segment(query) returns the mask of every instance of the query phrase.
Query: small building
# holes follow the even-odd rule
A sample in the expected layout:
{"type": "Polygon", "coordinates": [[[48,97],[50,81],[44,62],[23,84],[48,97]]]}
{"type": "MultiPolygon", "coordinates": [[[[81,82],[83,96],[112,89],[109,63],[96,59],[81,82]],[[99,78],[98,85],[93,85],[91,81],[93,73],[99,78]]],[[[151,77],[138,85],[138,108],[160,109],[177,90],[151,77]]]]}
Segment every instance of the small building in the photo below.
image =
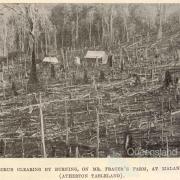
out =
{"type": "Polygon", "coordinates": [[[87,52],[84,58],[85,60],[85,64],[93,66],[97,65],[96,66],[103,64],[106,64],[108,60],[108,55],[104,52],[106,51],[87,51],[87,52]]]}
{"type": "Polygon", "coordinates": [[[59,61],[58,60],[56,57],[45,57],[43,60],[44,63],[54,64],[58,64],[59,61]]]}
{"type": "Polygon", "coordinates": [[[43,60],[44,65],[45,65],[43,69],[44,73],[45,76],[48,77],[55,78],[56,76],[56,72],[55,74],[56,70],[55,65],[59,64],[59,62],[57,58],[58,57],[52,56],[48,56],[50,57],[45,57],[43,60]]]}

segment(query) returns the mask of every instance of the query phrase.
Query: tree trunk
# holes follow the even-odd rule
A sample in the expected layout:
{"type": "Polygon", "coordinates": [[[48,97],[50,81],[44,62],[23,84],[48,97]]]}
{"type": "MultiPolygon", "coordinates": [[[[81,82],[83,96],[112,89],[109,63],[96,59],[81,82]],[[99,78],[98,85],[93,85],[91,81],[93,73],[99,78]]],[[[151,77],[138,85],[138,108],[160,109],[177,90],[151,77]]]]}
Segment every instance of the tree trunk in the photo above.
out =
{"type": "Polygon", "coordinates": [[[45,55],[46,57],[48,53],[47,46],[47,32],[45,28],[45,55]]]}
{"type": "Polygon", "coordinates": [[[129,42],[129,38],[128,25],[127,21],[128,11],[128,6],[126,6],[125,5],[123,18],[124,22],[124,30],[125,34],[126,38],[125,36],[126,42],[129,42]]]}
{"type": "Polygon", "coordinates": [[[33,43],[32,55],[31,66],[31,70],[30,77],[28,82],[29,88],[28,87],[29,91],[33,91],[35,89],[38,82],[37,74],[36,69],[36,64],[35,49],[35,40],[33,43]]]}
{"type": "Polygon", "coordinates": [[[79,15],[77,10],[76,17],[76,47],[77,47],[79,35],[79,15]]]}
{"type": "Polygon", "coordinates": [[[6,56],[7,54],[7,30],[6,21],[4,17],[4,36],[3,49],[3,56],[6,56]]]}
{"type": "Polygon", "coordinates": [[[74,37],[74,29],[72,27],[71,32],[71,45],[73,49],[75,48],[74,37]]]}
{"type": "Polygon", "coordinates": [[[54,27],[55,30],[54,35],[54,46],[56,54],[57,56],[57,33],[55,25],[54,27]]]}
{"type": "Polygon", "coordinates": [[[103,46],[104,38],[104,29],[103,16],[101,20],[102,26],[102,33],[101,42],[103,46]]]}
{"type": "Polygon", "coordinates": [[[64,29],[65,23],[65,19],[64,17],[63,24],[63,25],[61,33],[61,46],[63,49],[64,45],[64,29]]]}
{"type": "Polygon", "coordinates": [[[97,26],[98,34],[98,45],[100,42],[100,28],[99,21],[97,26]]]}
{"type": "Polygon", "coordinates": [[[92,23],[90,19],[89,30],[89,43],[91,48],[91,44],[92,38],[91,39],[92,36],[92,23]]]}
{"type": "Polygon", "coordinates": [[[40,43],[41,51],[41,55],[42,53],[44,58],[45,55],[43,47],[43,41],[41,39],[41,45],[40,43]]]}
{"type": "Polygon", "coordinates": [[[111,9],[110,22],[110,42],[112,45],[113,41],[113,16],[112,12],[113,14],[113,9],[111,9]]]}
{"type": "Polygon", "coordinates": [[[64,29],[62,29],[61,36],[61,46],[63,49],[64,43],[63,33],[64,29]]]}
{"type": "Polygon", "coordinates": [[[129,35],[127,25],[127,20],[124,14],[124,30],[125,34],[126,42],[129,42],[129,35]]]}
{"type": "Polygon", "coordinates": [[[39,59],[39,46],[38,39],[36,39],[36,58],[39,59]]]}
{"type": "Polygon", "coordinates": [[[158,8],[159,14],[159,25],[157,37],[158,40],[162,39],[162,8],[160,4],[159,6],[159,10],[158,8]]]}
{"type": "Polygon", "coordinates": [[[48,33],[47,32],[48,44],[48,57],[50,52],[51,53],[50,51],[52,50],[50,49],[51,45],[50,34],[48,33]]]}

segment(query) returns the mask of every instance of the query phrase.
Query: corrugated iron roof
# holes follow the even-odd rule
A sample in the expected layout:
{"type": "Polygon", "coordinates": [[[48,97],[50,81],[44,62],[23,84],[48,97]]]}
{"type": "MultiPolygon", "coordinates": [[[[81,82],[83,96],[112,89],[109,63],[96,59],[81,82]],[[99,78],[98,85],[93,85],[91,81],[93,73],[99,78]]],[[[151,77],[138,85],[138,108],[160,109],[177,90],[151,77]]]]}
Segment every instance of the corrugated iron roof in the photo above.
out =
{"type": "Polygon", "coordinates": [[[49,62],[47,63],[57,64],[58,63],[58,59],[55,57],[45,57],[43,60],[43,62],[49,62]]]}
{"type": "Polygon", "coordinates": [[[87,53],[84,58],[91,58],[89,59],[93,58],[91,59],[98,58],[102,58],[107,56],[105,52],[106,51],[87,51],[87,53]]]}

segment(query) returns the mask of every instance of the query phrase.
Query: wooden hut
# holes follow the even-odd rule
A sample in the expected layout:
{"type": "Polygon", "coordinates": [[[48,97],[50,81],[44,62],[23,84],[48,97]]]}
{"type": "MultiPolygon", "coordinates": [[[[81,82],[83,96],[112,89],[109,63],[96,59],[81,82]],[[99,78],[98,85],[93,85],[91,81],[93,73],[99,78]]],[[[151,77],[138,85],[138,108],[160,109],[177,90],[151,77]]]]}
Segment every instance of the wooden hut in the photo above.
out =
{"type": "Polygon", "coordinates": [[[106,51],[87,51],[86,56],[85,54],[84,61],[85,61],[84,64],[88,66],[98,66],[102,64],[106,64],[108,60],[108,55],[104,52],[106,51]]]}
{"type": "Polygon", "coordinates": [[[55,78],[55,64],[56,66],[59,62],[57,58],[58,57],[54,57],[48,56],[50,57],[45,57],[43,60],[44,66],[43,70],[47,77],[47,73],[49,78],[50,77],[55,78]],[[49,73],[50,71],[50,75],[49,73]]]}

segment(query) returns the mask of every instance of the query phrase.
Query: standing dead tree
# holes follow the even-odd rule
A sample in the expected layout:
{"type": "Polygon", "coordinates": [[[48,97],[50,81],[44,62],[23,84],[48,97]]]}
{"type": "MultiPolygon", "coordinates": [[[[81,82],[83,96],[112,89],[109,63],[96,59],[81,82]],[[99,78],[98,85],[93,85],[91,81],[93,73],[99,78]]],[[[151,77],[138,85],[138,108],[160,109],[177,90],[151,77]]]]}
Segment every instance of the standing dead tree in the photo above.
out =
{"type": "Polygon", "coordinates": [[[27,19],[29,26],[30,46],[32,43],[32,48],[31,65],[31,69],[30,76],[28,82],[28,89],[29,91],[33,91],[37,85],[38,84],[38,80],[36,70],[36,59],[35,52],[36,48],[35,45],[36,47],[35,40],[35,17],[33,17],[34,13],[33,15],[35,9],[29,5],[25,7],[25,16],[27,19]]]}
{"type": "MultiPolygon", "coordinates": [[[[46,14],[43,14],[42,9],[37,8],[35,4],[8,4],[10,5],[3,4],[3,7],[9,11],[13,12],[13,17],[9,17],[15,22],[15,29],[21,29],[17,31],[17,35],[20,40],[19,39],[18,45],[20,43],[21,51],[23,51],[23,53],[25,53],[30,56],[31,61],[30,76],[29,76],[27,89],[31,92],[36,90],[40,83],[39,82],[37,74],[36,63],[36,57],[38,58],[39,57],[39,53],[38,49],[41,44],[42,38],[41,34],[45,31],[50,32],[53,28],[46,14]],[[22,34],[21,30],[23,26],[23,32],[22,34]]],[[[46,44],[47,39],[45,37],[44,44],[46,44]]],[[[47,50],[47,44],[46,46],[46,52],[47,50]]],[[[49,42],[50,44],[50,39],[49,42]]]]}

